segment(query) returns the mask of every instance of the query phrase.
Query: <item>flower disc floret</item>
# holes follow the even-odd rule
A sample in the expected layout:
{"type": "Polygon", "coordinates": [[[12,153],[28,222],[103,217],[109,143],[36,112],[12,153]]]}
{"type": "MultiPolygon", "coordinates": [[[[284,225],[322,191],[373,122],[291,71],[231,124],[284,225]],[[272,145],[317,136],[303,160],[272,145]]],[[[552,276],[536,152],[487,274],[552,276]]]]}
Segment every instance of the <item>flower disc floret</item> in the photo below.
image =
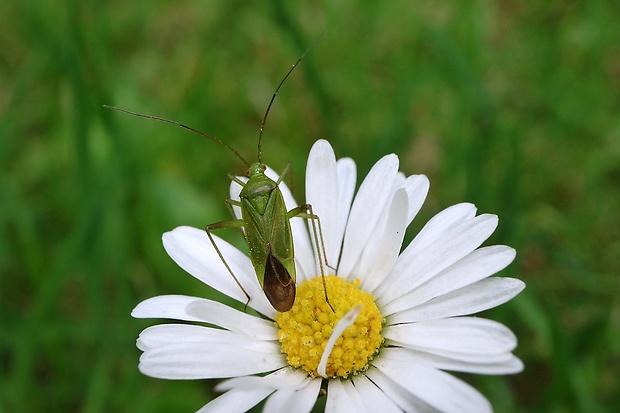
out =
{"type": "Polygon", "coordinates": [[[383,341],[381,334],[383,319],[374,301],[373,295],[361,290],[359,279],[352,282],[336,276],[326,276],[325,281],[329,300],[333,310],[326,301],[322,277],[319,276],[298,285],[295,303],[288,312],[278,314],[275,320],[280,329],[278,335],[282,350],[286,354],[288,364],[296,368],[301,368],[312,377],[318,377],[318,367],[329,339],[337,322],[355,306],[363,306],[354,323],[348,327],[338,339],[329,356],[326,369],[327,376],[346,378],[367,370],[369,362],[377,352],[383,341]]]}

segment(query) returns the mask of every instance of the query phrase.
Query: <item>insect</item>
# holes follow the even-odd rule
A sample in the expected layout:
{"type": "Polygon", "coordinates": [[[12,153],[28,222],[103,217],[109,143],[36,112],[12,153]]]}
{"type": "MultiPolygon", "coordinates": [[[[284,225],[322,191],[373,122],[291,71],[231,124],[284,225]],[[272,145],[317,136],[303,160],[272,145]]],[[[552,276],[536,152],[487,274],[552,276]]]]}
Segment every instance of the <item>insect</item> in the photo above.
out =
{"type": "Polygon", "coordinates": [[[141,114],[110,106],[104,107],[137,116],[173,124],[208,138],[232,152],[248,167],[246,183],[230,173],[228,177],[242,187],[239,197],[239,201],[231,199],[224,200],[232,212],[233,205],[241,209],[241,218],[218,222],[206,226],[205,230],[215,250],[228,271],[247,298],[246,307],[251,298],[234,274],[214,240],[211,232],[216,229],[229,228],[243,228],[245,239],[249,249],[249,254],[259,283],[271,305],[279,312],[289,311],[294,304],[296,288],[296,270],[294,256],[294,248],[290,220],[295,217],[309,219],[311,223],[326,300],[333,312],[328,297],[323,266],[328,266],[319,216],[314,215],[311,204],[306,204],[287,210],[279,185],[290,169],[290,162],[285,168],[276,182],[265,175],[266,167],[262,160],[262,139],[267,117],[278,92],[288,77],[321,38],[323,33],[303,54],[289,70],[277,87],[269,103],[261,123],[258,141],[257,162],[251,164],[242,157],[240,153],[219,139],[182,123],[159,117],[141,114]]]}

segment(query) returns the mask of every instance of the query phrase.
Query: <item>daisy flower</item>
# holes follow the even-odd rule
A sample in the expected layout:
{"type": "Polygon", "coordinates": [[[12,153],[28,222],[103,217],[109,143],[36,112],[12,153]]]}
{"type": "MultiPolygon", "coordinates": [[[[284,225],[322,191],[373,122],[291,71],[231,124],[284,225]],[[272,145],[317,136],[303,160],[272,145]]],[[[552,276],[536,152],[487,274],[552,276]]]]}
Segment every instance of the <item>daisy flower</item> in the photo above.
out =
{"type": "MultiPolygon", "coordinates": [[[[214,237],[223,256],[251,298],[246,313],[209,299],[177,295],[158,296],[141,302],[131,313],[136,318],[165,318],[193,323],[161,324],[144,329],[136,343],[142,353],[138,367],[145,375],[167,379],[225,379],[215,389],[224,393],[201,408],[199,412],[243,412],[265,400],[265,412],[309,412],[320,395],[326,395],[326,412],[416,412],[420,411],[479,412],[492,411],[489,401],[472,387],[445,371],[498,375],[516,373],[524,369],[520,360],[511,353],[517,345],[515,335],[503,324],[469,315],[501,305],[518,294],[525,287],[521,280],[503,277],[489,277],[507,266],[516,257],[514,249],[502,245],[479,247],[496,229],[498,218],[490,214],[477,215],[475,206],[466,202],[447,208],[431,219],[407,247],[401,249],[405,231],[421,207],[429,189],[429,180],[423,175],[406,176],[398,172],[399,160],[393,153],[377,161],[355,194],[357,165],[349,158],[336,159],[331,145],[322,139],[313,146],[307,162],[306,199],[320,218],[327,262],[325,278],[321,277],[315,245],[305,219],[292,218],[297,276],[296,300],[289,312],[278,313],[266,300],[248,256],[219,238],[214,237]],[[326,302],[324,284],[332,308],[326,302]]],[[[163,245],[172,259],[188,273],[221,292],[245,304],[247,298],[227,271],[203,229],[180,227],[163,235],[163,245]]],[[[297,205],[286,185],[280,184],[288,210],[297,205]]],[[[238,199],[240,185],[231,183],[231,199],[238,199]]],[[[268,168],[267,175],[277,180],[277,175],[268,168]]]]}

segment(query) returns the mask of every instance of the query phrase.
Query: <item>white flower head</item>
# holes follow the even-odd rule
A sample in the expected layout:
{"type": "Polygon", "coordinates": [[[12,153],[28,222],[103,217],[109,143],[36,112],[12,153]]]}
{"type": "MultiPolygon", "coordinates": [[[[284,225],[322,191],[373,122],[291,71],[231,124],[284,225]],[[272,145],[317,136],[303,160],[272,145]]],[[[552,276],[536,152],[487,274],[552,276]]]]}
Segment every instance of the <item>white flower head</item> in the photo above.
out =
{"type": "MultiPolygon", "coordinates": [[[[136,343],[143,352],[139,367],[145,375],[169,379],[227,378],[215,388],[224,393],[201,408],[199,412],[244,412],[266,399],[265,412],[309,412],[320,394],[326,393],[326,410],[332,412],[389,412],[408,411],[483,412],[492,410],[488,401],[477,390],[444,371],[490,374],[509,374],[522,371],[522,362],[511,353],[517,345],[514,334],[499,322],[468,316],[497,306],[513,298],[525,287],[521,280],[503,277],[489,277],[507,266],[515,258],[515,251],[507,246],[480,246],[498,226],[497,216],[489,214],[476,215],[476,206],[466,203],[451,206],[433,217],[401,252],[404,232],[422,206],[430,185],[424,175],[405,176],[398,172],[398,156],[386,155],[375,164],[355,195],[356,165],[350,158],[336,160],[331,144],[321,139],[313,146],[308,159],[305,198],[321,221],[328,275],[321,277],[315,244],[304,219],[291,218],[297,271],[297,291],[295,303],[289,312],[277,313],[264,296],[248,256],[219,238],[214,237],[221,253],[251,298],[248,306],[264,316],[258,318],[215,301],[187,296],[170,295],[154,297],[139,304],[131,314],[139,318],[166,318],[205,324],[165,324],[146,328],[136,343]],[[326,302],[324,284],[333,309],[326,302]]],[[[244,304],[247,298],[226,269],[203,230],[181,226],[163,235],[164,248],[176,263],[193,276],[244,304]]],[[[286,185],[279,184],[289,210],[297,205],[286,185]]],[[[231,198],[238,199],[240,185],[231,183],[231,198]]],[[[266,174],[278,179],[269,169],[266,174]]]]}

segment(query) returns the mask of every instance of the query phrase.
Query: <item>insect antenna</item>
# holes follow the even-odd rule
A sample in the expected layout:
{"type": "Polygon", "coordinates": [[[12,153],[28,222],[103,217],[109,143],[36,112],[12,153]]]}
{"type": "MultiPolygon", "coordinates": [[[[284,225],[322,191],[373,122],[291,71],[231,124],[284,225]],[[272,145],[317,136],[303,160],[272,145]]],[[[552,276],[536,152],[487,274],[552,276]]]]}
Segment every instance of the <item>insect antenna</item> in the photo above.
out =
{"type": "Polygon", "coordinates": [[[154,120],[164,122],[175,125],[193,132],[203,136],[217,143],[225,148],[229,150],[234,154],[248,167],[250,166],[249,162],[245,160],[241,154],[237,151],[224,142],[215,137],[208,134],[199,130],[176,121],[171,120],[160,117],[149,115],[142,114],[116,107],[107,105],[103,105],[103,107],[125,113],[135,116],[154,120]]]}
{"type": "Polygon", "coordinates": [[[259,136],[258,143],[258,162],[262,164],[262,138],[267,118],[273,103],[280,89],[286,80],[293,71],[311,50],[312,50],[325,34],[325,31],[319,35],[319,36],[312,44],[291,67],[279,84],[274,93],[267,108],[261,123],[259,136]]]}

